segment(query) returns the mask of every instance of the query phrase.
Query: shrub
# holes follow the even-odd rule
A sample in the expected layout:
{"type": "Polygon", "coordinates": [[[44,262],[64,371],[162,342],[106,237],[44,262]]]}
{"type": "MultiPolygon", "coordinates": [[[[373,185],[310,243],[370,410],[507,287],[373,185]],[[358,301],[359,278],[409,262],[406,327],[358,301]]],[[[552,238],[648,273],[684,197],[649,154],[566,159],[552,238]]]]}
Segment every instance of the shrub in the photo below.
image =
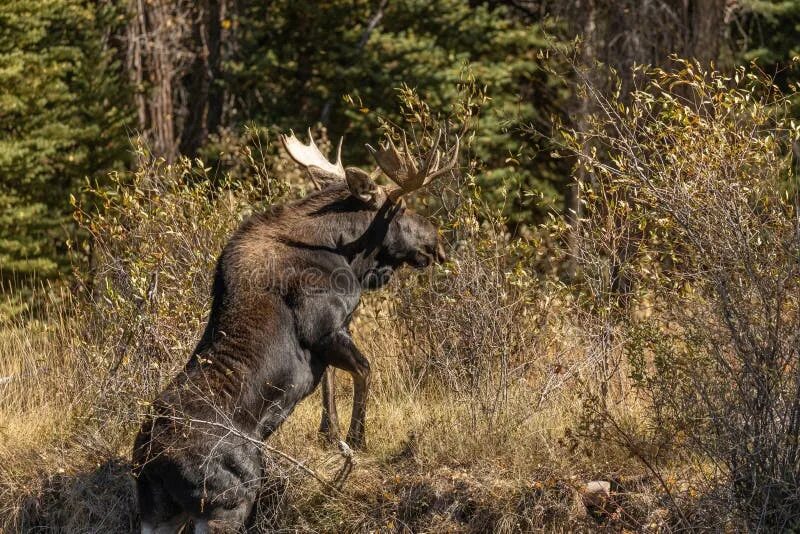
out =
{"type": "MultiPolygon", "coordinates": [[[[605,388],[593,396],[592,416],[606,424],[603,433],[620,441],[658,473],[666,451],[676,452],[696,466],[690,477],[715,504],[710,516],[739,518],[755,530],[797,528],[800,496],[800,400],[797,333],[800,326],[798,293],[800,241],[796,179],[793,173],[791,148],[800,131],[788,114],[787,98],[759,71],[740,69],[730,76],[703,69],[696,63],[676,60],[676,71],[637,69],[637,88],[626,101],[618,95],[606,99],[590,86],[583,87],[597,108],[586,132],[565,132],[566,143],[592,178],[582,184],[584,215],[571,230],[577,234],[576,260],[581,268],[584,312],[607,328],[605,351],[617,365],[624,354],[631,383],[650,404],[642,427],[621,422],[611,405],[620,402],[622,390],[615,397],[605,388]]],[[[676,508],[680,503],[668,479],[661,482],[676,508]]]]}

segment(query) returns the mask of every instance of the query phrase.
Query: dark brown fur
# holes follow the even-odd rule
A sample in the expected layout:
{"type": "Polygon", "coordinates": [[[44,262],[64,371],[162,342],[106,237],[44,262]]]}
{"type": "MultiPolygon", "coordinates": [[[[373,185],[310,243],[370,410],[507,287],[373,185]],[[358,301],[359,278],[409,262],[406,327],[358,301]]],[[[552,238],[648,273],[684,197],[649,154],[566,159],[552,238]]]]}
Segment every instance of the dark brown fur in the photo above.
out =
{"type": "Polygon", "coordinates": [[[247,219],[233,235],[218,260],[213,289],[213,303],[206,330],[184,369],[157,398],[135,441],[133,456],[143,531],[172,532],[190,518],[198,531],[240,530],[250,517],[263,472],[260,444],[286,419],[298,402],[313,391],[330,365],[347,371],[354,377],[354,422],[348,438],[357,446],[363,444],[363,421],[370,365],[349,337],[348,324],[363,291],[385,285],[394,269],[406,263],[420,268],[443,256],[434,226],[390,199],[380,190],[371,203],[355,197],[344,183],[338,182],[299,201],[247,219]]]}

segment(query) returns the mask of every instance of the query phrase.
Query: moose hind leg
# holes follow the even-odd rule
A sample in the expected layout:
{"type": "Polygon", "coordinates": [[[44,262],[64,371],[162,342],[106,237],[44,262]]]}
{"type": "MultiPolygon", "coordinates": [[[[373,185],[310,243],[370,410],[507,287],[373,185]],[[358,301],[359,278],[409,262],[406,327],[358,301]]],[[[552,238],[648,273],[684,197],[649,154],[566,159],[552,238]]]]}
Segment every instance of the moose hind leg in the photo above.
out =
{"type": "Polygon", "coordinates": [[[208,465],[204,472],[203,486],[204,502],[200,509],[193,512],[195,523],[195,533],[232,533],[247,532],[255,518],[253,513],[264,475],[264,471],[261,446],[243,437],[228,437],[225,445],[225,449],[209,460],[208,465]]]}
{"type": "Polygon", "coordinates": [[[321,386],[322,391],[322,413],[319,432],[328,442],[333,443],[337,442],[340,438],[340,430],[335,395],[335,373],[334,368],[328,367],[324,374],[321,386]]]}
{"type": "Polygon", "coordinates": [[[254,518],[252,513],[254,502],[242,502],[240,505],[232,509],[216,509],[207,519],[199,520],[195,522],[194,534],[233,534],[247,532],[254,518]]]}
{"type": "Polygon", "coordinates": [[[354,388],[353,399],[353,407],[350,425],[347,436],[347,441],[354,449],[366,449],[365,429],[366,405],[370,381],[370,370],[368,366],[359,370],[351,373],[354,388]]]}
{"type": "Polygon", "coordinates": [[[366,403],[369,385],[370,371],[370,363],[357,347],[346,329],[342,328],[325,336],[315,348],[320,354],[324,354],[329,364],[350,373],[353,379],[354,387],[354,400],[352,417],[347,439],[348,443],[353,447],[361,449],[365,448],[365,438],[364,434],[366,403]]]}
{"type": "Polygon", "coordinates": [[[162,521],[152,524],[148,522],[142,521],[141,528],[141,534],[178,534],[187,521],[187,516],[182,513],[171,518],[167,518],[162,521]]]}
{"type": "Polygon", "coordinates": [[[142,534],[173,534],[178,532],[188,519],[187,515],[182,509],[169,495],[158,481],[152,481],[145,475],[141,475],[137,480],[137,493],[140,513],[142,534]]]}

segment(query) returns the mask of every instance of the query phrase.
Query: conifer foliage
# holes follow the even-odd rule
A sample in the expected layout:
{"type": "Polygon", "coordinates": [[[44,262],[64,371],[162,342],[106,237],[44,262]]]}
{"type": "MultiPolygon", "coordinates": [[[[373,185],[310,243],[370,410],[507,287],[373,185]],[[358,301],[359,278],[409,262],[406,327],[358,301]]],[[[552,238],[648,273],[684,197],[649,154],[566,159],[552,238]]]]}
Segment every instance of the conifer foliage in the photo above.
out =
{"type": "Polygon", "coordinates": [[[124,164],[126,156],[128,105],[125,97],[127,89],[120,81],[118,64],[108,43],[110,34],[122,21],[119,10],[111,5],[81,0],[8,0],[0,3],[0,271],[6,281],[24,281],[32,277],[43,278],[54,275],[63,265],[71,211],[70,198],[84,178],[94,178],[110,168],[124,164]]]}

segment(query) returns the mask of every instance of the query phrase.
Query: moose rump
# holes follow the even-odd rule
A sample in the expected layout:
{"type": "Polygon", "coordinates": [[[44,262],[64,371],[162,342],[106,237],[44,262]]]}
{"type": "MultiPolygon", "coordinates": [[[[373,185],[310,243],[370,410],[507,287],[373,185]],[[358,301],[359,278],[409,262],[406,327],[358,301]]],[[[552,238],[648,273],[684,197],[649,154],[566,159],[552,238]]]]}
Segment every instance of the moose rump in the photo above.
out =
{"type": "Polygon", "coordinates": [[[316,387],[324,371],[324,363],[312,358],[308,349],[304,349],[287,325],[293,320],[291,310],[274,294],[250,301],[251,310],[240,310],[242,321],[231,322],[231,331],[219,334],[207,347],[197,350],[185,368],[153,403],[151,414],[143,424],[134,446],[134,462],[143,532],[174,532],[189,519],[195,520],[196,530],[202,532],[206,522],[214,530],[235,530],[248,521],[263,475],[261,443],[289,414],[296,404],[316,387]],[[272,367],[248,365],[248,362],[272,363],[272,367]],[[278,358],[268,358],[275,354],[283,355],[278,358]],[[259,316],[261,321],[247,320],[259,316]],[[240,340],[248,340],[244,347],[240,340]]]}

